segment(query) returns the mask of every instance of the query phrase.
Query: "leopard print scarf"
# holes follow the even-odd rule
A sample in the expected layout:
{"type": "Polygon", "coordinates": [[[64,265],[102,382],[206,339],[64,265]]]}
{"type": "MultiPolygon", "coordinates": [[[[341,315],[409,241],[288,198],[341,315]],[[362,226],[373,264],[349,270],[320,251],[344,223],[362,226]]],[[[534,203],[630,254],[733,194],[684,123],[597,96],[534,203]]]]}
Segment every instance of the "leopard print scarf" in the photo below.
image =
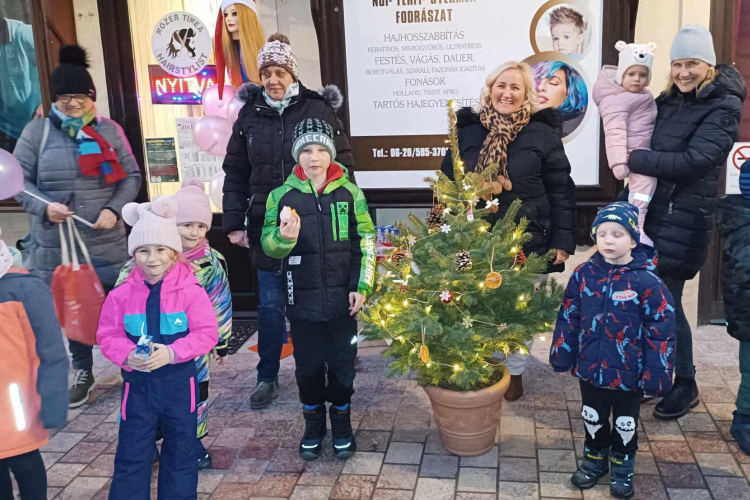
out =
{"type": "Polygon", "coordinates": [[[483,144],[479,157],[476,172],[480,172],[493,163],[497,163],[499,167],[497,175],[508,179],[507,166],[508,161],[507,150],[510,143],[515,140],[518,134],[529,122],[531,118],[531,104],[527,101],[516,111],[509,115],[501,115],[489,102],[480,110],[480,122],[490,131],[483,144]]]}

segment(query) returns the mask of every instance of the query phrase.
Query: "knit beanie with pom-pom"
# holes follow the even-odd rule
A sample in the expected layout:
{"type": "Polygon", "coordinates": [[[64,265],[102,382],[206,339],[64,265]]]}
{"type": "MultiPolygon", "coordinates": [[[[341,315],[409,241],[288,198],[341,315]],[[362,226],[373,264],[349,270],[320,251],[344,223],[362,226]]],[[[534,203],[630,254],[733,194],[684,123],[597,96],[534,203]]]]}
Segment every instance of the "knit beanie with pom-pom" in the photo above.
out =
{"type": "Polygon", "coordinates": [[[183,251],[180,235],[178,231],[176,217],[178,209],[177,200],[171,196],[161,196],[151,203],[127,203],[122,210],[122,219],[133,228],[128,239],[128,253],[132,257],[137,248],[147,245],[160,245],[168,247],[179,253],[183,251]]]}
{"type": "Polygon", "coordinates": [[[275,33],[268,38],[268,42],[262,47],[258,54],[258,68],[261,73],[264,68],[271,66],[278,66],[283,68],[293,75],[295,81],[299,81],[299,70],[297,60],[287,37],[280,33],[275,33]]]}
{"type": "Polygon", "coordinates": [[[188,177],[183,180],[181,189],[177,191],[174,196],[178,204],[178,209],[176,219],[178,225],[188,223],[198,222],[205,224],[209,230],[212,224],[212,213],[209,198],[205,191],[205,185],[200,179],[188,177]]]}
{"type": "Polygon", "coordinates": [[[58,95],[85,95],[96,101],[96,89],[91,75],[88,70],[89,66],[86,50],[77,45],[63,45],[60,49],[59,57],[60,65],[55,69],[50,77],[50,89],[52,102],[56,102],[58,95]]]}

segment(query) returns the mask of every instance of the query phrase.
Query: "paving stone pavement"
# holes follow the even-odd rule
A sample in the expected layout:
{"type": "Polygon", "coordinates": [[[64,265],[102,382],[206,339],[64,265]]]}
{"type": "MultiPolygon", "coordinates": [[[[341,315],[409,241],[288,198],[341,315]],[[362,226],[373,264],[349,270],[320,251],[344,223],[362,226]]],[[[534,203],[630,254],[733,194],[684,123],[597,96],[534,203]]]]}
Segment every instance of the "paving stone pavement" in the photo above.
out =
{"type": "MultiPolygon", "coordinates": [[[[257,355],[244,348],[212,370],[208,436],[204,442],[214,457],[214,469],[200,472],[199,500],[243,500],[274,497],[298,500],[332,499],[339,500],[516,500],[551,498],[574,498],[586,500],[609,498],[607,476],[595,488],[582,493],[570,485],[569,478],[581,457],[584,430],[577,379],[553,374],[547,363],[550,334],[536,341],[524,378],[526,393],[517,403],[504,403],[497,446],[483,457],[461,458],[448,454],[441,445],[425,392],[411,379],[386,379],[387,363],[381,356],[385,345],[379,342],[360,343],[352,411],[360,451],[346,462],[333,458],[329,436],[321,459],[308,463],[299,460],[296,449],[304,427],[294,376],[293,358],[282,360],[279,399],[267,410],[251,411],[248,400],[255,383],[257,355]]],[[[721,327],[704,327],[694,330],[697,377],[702,397],[701,405],[677,422],[657,422],[652,415],[653,403],[642,407],[636,474],[636,499],[661,500],[750,500],[750,457],[741,453],[728,432],[739,382],[738,345],[721,327]]],[[[106,499],[117,442],[117,420],[121,391],[118,372],[96,350],[95,371],[100,386],[94,391],[91,403],[69,412],[69,425],[53,436],[49,445],[42,449],[49,476],[49,499],[106,499]]],[[[154,488],[159,465],[154,467],[154,488]]]]}

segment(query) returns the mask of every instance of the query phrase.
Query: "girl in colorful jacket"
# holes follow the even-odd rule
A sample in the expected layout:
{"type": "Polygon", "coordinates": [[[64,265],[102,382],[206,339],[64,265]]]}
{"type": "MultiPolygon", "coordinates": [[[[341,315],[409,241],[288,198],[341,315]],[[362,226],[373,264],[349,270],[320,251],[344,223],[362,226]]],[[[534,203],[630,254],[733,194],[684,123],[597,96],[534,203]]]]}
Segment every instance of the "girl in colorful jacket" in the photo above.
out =
{"type": "Polygon", "coordinates": [[[592,488],[611,468],[610,493],[617,498],[630,498],[634,495],[633,476],[638,439],[637,428],[642,394],[661,395],[670,392],[675,355],[675,313],[672,296],[660,278],[654,273],[657,264],[656,251],[651,247],[639,244],[638,208],[628,203],[610,204],[600,211],[592,226],[591,233],[597,244],[597,253],[575,270],[568,284],[559,313],[549,359],[556,373],[569,371],[580,379],[582,410],[586,432],[583,462],[571,479],[572,483],[582,489],[592,488]],[[613,425],[610,431],[609,415],[611,411],[613,425]]]}
{"type": "MultiPolygon", "coordinates": [[[[227,265],[223,255],[209,246],[206,234],[211,227],[212,217],[210,202],[206,194],[203,182],[195,178],[186,178],[183,182],[183,186],[174,196],[178,204],[176,219],[183,249],[180,257],[189,263],[200,285],[206,291],[213,306],[218,324],[218,343],[213,350],[214,359],[219,359],[221,364],[227,354],[228,342],[232,332],[232,304],[227,265]]],[[[199,401],[197,409],[198,429],[197,427],[198,463],[199,469],[210,468],[212,464],[211,456],[203,445],[201,440],[208,434],[207,421],[207,405],[209,393],[209,366],[212,355],[209,353],[196,359],[197,380],[199,387],[199,401]]],[[[121,270],[117,286],[126,281],[135,264],[132,259],[121,270]]]]}
{"type": "Polygon", "coordinates": [[[164,196],[151,203],[141,204],[129,203],[123,208],[122,217],[133,228],[128,240],[128,253],[134,257],[135,267],[125,282],[110,293],[102,309],[97,338],[104,356],[123,369],[124,384],[120,420],[119,438],[109,500],[150,500],[151,466],[157,429],[161,425],[163,436],[158,492],[160,500],[195,498],[198,482],[197,449],[195,442],[197,431],[197,402],[199,398],[195,358],[206,355],[216,346],[218,326],[214,310],[206,292],[197,281],[189,264],[178,258],[183,246],[176,224],[177,202],[173,197],[164,196]]]}

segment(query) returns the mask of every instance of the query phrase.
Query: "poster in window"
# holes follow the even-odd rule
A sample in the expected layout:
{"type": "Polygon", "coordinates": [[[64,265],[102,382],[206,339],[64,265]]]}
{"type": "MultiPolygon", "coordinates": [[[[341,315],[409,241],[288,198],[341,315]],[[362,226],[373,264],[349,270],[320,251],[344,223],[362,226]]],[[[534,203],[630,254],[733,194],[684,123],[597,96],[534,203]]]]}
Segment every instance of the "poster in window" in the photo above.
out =
{"type": "Polygon", "coordinates": [[[208,183],[216,174],[222,170],[223,161],[223,157],[213,156],[201,151],[196,142],[193,135],[195,124],[201,119],[198,117],[186,117],[184,118],[176,118],[176,123],[179,157],[179,161],[183,178],[188,177],[192,177],[200,179],[208,183]]]}
{"type": "MultiPolygon", "coordinates": [[[[588,98],[601,65],[603,0],[462,0],[344,0],[349,114],[358,184],[365,188],[426,188],[423,178],[439,169],[446,152],[448,127],[447,108],[450,99],[459,107],[480,107],[480,93],[492,71],[508,61],[527,62],[535,71],[535,86],[546,87],[551,80],[564,85],[565,95],[560,104],[567,110],[564,141],[574,180],[578,186],[598,185],[599,179],[600,120],[595,106],[589,105],[588,98]]],[[[548,89],[547,102],[558,102],[548,89]]]]}
{"type": "Polygon", "coordinates": [[[145,138],[146,151],[146,155],[148,174],[150,183],[158,183],[179,182],[179,172],[174,138],[145,138]]]}

